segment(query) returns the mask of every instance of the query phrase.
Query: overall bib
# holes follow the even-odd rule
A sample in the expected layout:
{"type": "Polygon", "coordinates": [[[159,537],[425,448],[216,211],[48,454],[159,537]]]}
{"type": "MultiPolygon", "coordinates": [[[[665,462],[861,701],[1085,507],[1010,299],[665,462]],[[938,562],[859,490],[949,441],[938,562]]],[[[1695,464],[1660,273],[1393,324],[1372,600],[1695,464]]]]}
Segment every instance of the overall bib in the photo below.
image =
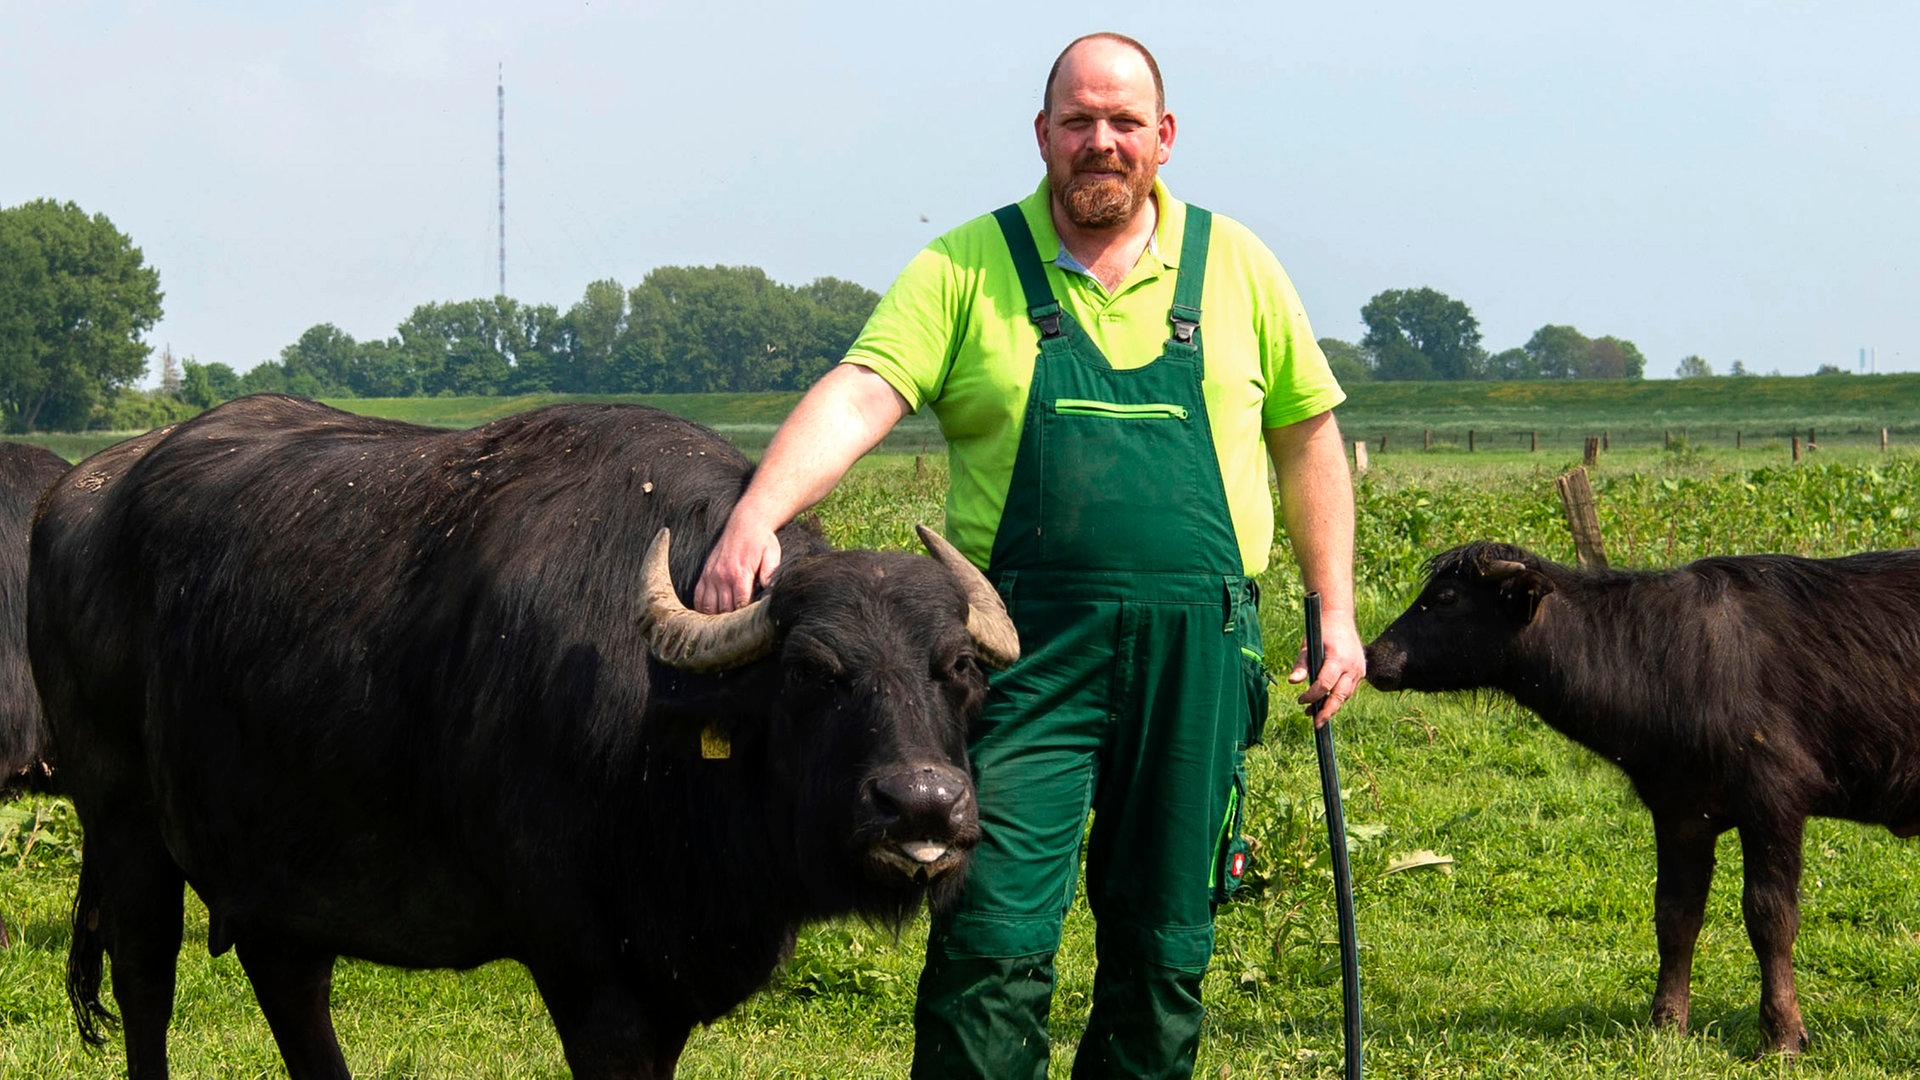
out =
{"type": "Polygon", "coordinates": [[[1026,222],[1015,206],[998,212],[1041,341],[1009,494],[988,568],[1019,630],[1024,655],[992,681],[984,714],[969,736],[984,835],[959,902],[935,916],[916,1008],[915,1077],[1045,1077],[1054,963],[1086,836],[1086,890],[1096,921],[1097,969],[1090,1014],[1074,1064],[1074,1077],[1186,1077],[1192,1070],[1202,1017],[1199,986],[1213,949],[1212,909],[1237,883],[1246,858],[1238,823],[1244,786],[1240,760],[1266,714],[1256,589],[1243,572],[1202,391],[1200,310],[1211,215],[1190,205],[1164,352],[1146,367],[1116,370],[1054,299],[1026,222]]]}

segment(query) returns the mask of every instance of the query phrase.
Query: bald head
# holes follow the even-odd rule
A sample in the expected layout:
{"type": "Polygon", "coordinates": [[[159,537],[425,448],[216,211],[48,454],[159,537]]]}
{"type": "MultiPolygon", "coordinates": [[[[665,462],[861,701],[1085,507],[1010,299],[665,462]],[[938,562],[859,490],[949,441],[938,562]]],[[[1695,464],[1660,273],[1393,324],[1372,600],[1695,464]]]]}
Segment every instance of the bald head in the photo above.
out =
{"type": "Polygon", "coordinates": [[[1165,96],[1161,74],[1156,61],[1146,47],[1133,38],[1114,32],[1096,32],[1076,39],[1063,49],[1050,69],[1043,92],[1043,113],[1051,113],[1054,106],[1054,88],[1064,69],[1077,69],[1083,67],[1143,64],[1152,81],[1156,113],[1165,113],[1165,96]]]}

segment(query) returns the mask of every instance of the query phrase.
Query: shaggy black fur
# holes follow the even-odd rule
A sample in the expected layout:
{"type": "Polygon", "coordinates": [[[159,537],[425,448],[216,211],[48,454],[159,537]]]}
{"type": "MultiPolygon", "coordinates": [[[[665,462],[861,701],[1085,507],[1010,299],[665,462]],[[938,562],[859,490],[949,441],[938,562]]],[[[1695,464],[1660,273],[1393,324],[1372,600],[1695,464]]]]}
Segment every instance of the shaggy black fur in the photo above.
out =
{"type": "MultiPolygon", "coordinates": [[[[29,792],[52,793],[56,790],[48,736],[38,693],[33,682],[26,645],[27,560],[29,531],[35,509],[44,491],[68,469],[69,463],[48,449],[27,444],[0,442],[0,802],[29,792]]],[[[0,921],[0,949],[12,945],[6,926],[0,921]]]]}
{"type": "MultiPolygon", "coordinates": [[[[849,912],[897,924],[928,891],[875,854],[890,842],[930,838],[963,855],[977,839],[963,735],[985,696],[958,582],[931,558],[901,553],[831,552],[810,521],[781,530],[785,563],[767,595],[780,642],[771,656],[727,673],[686,675],[651,660],[636,623],[642,555],[660,526],[673,529],[672,575],[685,596],[750,472],[748,462],[715,433],[645,406],[559,406],[456,433],[357,417],[298,399],[258,395],[108,451],[75,468],[34,531],[32,655],[88,839],[68,981],[84,1031],[97,1038],[101,951],[111,957],[132,1072],[162,1068],[182,880],[207,902],[213,950],[236,946],[294,1076],[343,1073],[326,1008],[326,976],[337,953],[411,967],[466,967],[506,956],[526,964],[541,989],[577,1076],[669,1076],[691,1026],[714,1019],[764,983],[803,922],[849,912]],[[963,791],[952,813],[907,827],[881,790],[889,777],[931,770],[963,791]],[[731,743],[724,761],[702,757],[703,731],[731,743]]],[[[934,878],[934,891],[953,889],[964,864],[934,878]]]]}
{"type": "Polygon", "coordinates": [[[52,769],[48,754],[45,723],[28,660],[26,638],[27,557],[31,519],[44,492],[70,467],[67,461],[44,447],[0,441],[0,797],[10,797],[26,791],[51,792],[52,769]]]}
{"type": "Polygon", "coordinates": [[[1512,545],[1481,542],[1448,551],[1431,561],[1429,581],[1412,606],[1367,647],[1370,682],[1383,689],[1504,691],[1555,728],[1621,767],[1654,817],[1658,856],[1655,914],[1661,967],[1652,1010],[1655,1023],[1687,1024],[1689,970],[1714,864],[1715,838],[1737,828],[1743,849],[1745,921],[1762,971],[1761,1025],[1771,1047],[1795,1053],[1807,1039],[1794,988],[1791,953],[1797,931],[1802,829],[1808,815],[1883,824],[1900,836],[1920,834],[1920,551],[1873,552],[1830,560],[1771,555],[1708,558],[1664,572],[1583,571],[1561,566],[1512,545]]]}

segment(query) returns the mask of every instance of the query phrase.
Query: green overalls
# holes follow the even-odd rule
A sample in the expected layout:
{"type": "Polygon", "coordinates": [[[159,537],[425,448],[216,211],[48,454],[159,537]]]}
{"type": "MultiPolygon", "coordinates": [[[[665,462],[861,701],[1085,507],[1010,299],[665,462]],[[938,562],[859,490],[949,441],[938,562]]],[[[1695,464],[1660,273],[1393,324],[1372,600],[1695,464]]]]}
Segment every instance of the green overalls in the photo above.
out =
{"type": "Polygon", "coordinates": [[[988,567],[1019,630],[1024,655],[993,680],[984,714],[969,737],[984,835],[960,900],[934,919],[917,1005],[914,1077],[1045,1077],[1053,967],[1086,833],[1088,902],[1096,918],[1097,971],[1090,1017],[1072,1070],[1075,1077],[1183,1077],[1191,1075],[1203,1013],[1199,987],[1213,948],[1212,909],[1237,883],[1246,858],[1239,830],[1243,751],[1265,717],[1256,588],[1243,573],[1203,396],[1200,311],[1211,214],[1189,206],[1167,342],[1161,356],[1143,368],[1116,370],[1056,302],[1018,207],[997,211],[1041,342],[1009,494],[988,567]]]}

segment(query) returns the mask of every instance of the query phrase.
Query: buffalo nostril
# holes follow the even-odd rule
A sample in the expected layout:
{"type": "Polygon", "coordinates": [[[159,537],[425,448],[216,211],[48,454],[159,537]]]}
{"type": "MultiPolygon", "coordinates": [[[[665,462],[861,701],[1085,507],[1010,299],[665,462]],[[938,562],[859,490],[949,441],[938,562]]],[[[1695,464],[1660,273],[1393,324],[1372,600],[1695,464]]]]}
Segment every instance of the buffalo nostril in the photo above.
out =
{"type": "Polygon", "coordinates": [[[895,772],[878,780],[870,792],[875,815],[891,829],[923,830],[920,835],[945,835],[969,820],[972,812],[972,796],[970,786],[965,777],[951,769],[930,765],[895,772]]]}

